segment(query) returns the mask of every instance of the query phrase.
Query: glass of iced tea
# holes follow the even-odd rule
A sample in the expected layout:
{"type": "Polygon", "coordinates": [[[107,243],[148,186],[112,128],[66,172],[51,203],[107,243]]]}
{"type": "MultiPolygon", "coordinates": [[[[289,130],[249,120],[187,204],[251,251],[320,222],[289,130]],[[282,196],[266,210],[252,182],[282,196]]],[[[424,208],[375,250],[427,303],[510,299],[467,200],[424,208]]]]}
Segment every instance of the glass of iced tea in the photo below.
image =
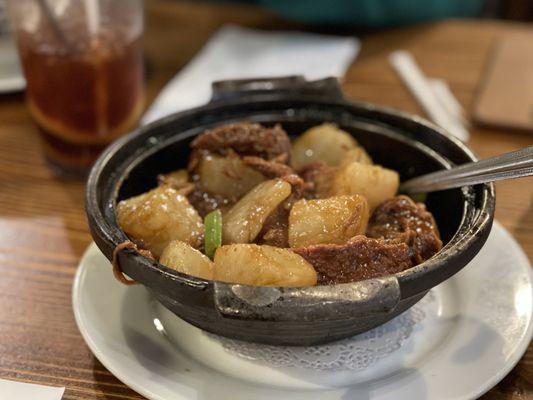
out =
{"type": "Polygon", "coordinates": [[[27,84],[26,96],[29,109],[38,126],[46,159],[59,175],[83,176],[106,145],[121,135],[135,127],[143,110],[143,62],[142,47],[143,19],[142,0],[9,0],[10,15],[27,84]]]}

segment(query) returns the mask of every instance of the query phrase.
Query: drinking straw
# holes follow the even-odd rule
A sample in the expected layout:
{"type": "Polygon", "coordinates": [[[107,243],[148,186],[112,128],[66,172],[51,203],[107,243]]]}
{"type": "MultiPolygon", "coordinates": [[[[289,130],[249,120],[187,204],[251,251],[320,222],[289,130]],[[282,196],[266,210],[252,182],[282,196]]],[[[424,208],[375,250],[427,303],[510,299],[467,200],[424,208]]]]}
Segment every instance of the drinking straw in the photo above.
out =
{"type": "Polygon", "coordinates": [[[100,16],[99,5],[99,0],[85,0],[84,3],[86,14],[87,21],[87,25],[90,36],[95,37],[99,29],[99,24],[100,24],[99,20],[100,16]]]}
{"type": "Polygon", "coordinates": [[[40,8],[43,14],[48,21],[56,38],[63,43],[67,50],[71,50],[73,48],[70,42],[65,34],[61,28],[59,23],[51,9],[47,1],[48,0],[36,0],[36,1],[40,8]]]}
{"type": "Polygon", "coordinates": [[[469,123],[465,116],[465,112],[463,108],[459,102],[453,94],[448,84],[445,80],[432,78],[429,81],[429,83],[431,88],[438,99],[450,114],[454,116],[461,122],[463,126],[468,127],[469,123]]]}
{"type": "Polygon", "coordinates": [[[101,43],[99,43],[100,17],[100,11],[99,0],[84,0],[87,27],[90,38],[90,49],[92,56],[92,61],[94,65],[96,77],[95,82],[95,92],[96,98],[95,102],[96,110],[96,135],[102,135],[109,134],[108,108],[109,84],[107,77],[103,70],[105,67],[100,49],[101,43]]]}
{"type": "Polygon", "coordinates": [[[389,58],[391,64],[422,107],[432,120],[453,135],[464,141],[469,140],[469,132],[455,116],[450,114],[435,95],[435,92],[432,90],[428,80],[410,53],[406,51],[399,50],[392,53],[389,58]]]}

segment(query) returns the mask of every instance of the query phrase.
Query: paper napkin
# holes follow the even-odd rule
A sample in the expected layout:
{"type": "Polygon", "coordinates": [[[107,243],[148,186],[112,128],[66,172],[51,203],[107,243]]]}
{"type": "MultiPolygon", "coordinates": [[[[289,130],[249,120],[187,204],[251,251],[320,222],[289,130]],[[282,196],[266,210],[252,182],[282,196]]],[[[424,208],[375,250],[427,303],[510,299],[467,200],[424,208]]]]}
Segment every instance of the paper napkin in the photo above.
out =
{"type": "Polygon", "coordinates": [[[242,79],[258,77],[271,77],[293,75],[302,75],[311,80],[332,76],[341,78],[358,53],[361,43],[353,37],[341,37],[298,32],[262,31],[229,25],[220,29],[186,67],[167,84],[143,118],[143,123],[148,123],[174,112],[205,104],[211,98],[211,82],[226,79],[242,79]]]}
{"type": "Polygon", "coordinates": [[[62,398],[65,388],[63,387],[52,387],[34,384],[13,381],[2,379],[0,379],[0,399],[4,400],[59,400],[62,398]]]}

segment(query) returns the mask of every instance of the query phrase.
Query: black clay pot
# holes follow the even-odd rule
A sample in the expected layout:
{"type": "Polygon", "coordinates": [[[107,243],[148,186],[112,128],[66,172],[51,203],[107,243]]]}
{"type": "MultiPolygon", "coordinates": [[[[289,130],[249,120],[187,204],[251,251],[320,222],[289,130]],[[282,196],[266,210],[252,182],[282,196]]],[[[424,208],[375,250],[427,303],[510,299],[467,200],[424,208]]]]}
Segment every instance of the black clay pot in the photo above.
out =
{"type": "MultiPolygon", "coordinates": [[[[205,129],[231,122],[246,120],[267,124],[281,123],[290,135],[297,135],[310,127],[326,121],[333,122],[350,133],[368,150],[375,162],[400,172],[402,179],[472,161],[476,158],[465,145],[430,123],[418,117],[360,102],[349,101],[344,98],[335,79],[308,82],[299,76],[286,78],[222,82],[214,84],[213,100],[205,106],[175,114],[143,127],[112,144],[101,156],[91,171],[87,185],[86,209],[93,238],[100,249],[110,260],[116,246],[128,238],[117,225],[115,211],[116,201],[144,192],[155,186],[157,174],[185,167],[188,158],[190,141],[205,129]]],[[[127,249],[118,254],[120,265],[127,275],[150,289],[159,301],[181,318],[205,330],[236,339],[274,344],[307,345],[327,342],[351,336],[382,324],[410,307],[423,297],[427,291],[458,272],[476,255],[486,240],[492,224],[495,202],[494,188],[490,183],[429,194],[427,201],[428,209],[435,215],[445,246],[437,255],[422,264],[393,276],[342,285],[301,288],[253,287],[208,281],[178,273],[127,249]]]]}

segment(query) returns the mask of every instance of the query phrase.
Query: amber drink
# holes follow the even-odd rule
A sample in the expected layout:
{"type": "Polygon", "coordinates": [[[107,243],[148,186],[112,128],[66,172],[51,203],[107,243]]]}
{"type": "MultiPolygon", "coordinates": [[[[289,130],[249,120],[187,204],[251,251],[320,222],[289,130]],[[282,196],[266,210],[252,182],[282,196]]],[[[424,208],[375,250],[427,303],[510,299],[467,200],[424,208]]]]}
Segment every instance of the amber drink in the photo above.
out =
{"type": "Polygon", "coordinates": [[[90,167],[103,148],[116,138],[135,127],[143,108],[142,8],[138,0],[96,0],[49,2],[23,0],[13,0],[11,6],[20,56],[27,83],[26,95],[28,107],[39,129],[45,156],[54,169],[62,175],[83,175],[90,167]],[[96,23],[93,16],[95,12],[99,13],[96,23]],[[84,1],[94,8],[83,7],[84,1]]]}

